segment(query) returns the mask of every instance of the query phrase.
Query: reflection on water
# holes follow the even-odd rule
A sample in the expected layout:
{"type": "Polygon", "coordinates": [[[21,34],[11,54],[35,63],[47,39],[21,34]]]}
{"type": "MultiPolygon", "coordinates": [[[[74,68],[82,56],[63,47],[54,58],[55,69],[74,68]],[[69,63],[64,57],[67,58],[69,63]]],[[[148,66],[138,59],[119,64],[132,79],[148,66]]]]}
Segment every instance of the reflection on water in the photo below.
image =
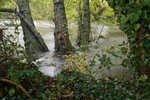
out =
{"type": "MultiPolygon", "coordinates": [[[[40,54],[41,58],[37,60],[41,62],[40,66],[40,71],[47,75],[52,76],[56,75],[57,72],[60,72],[58,71],[56,71],[56,67],[53,66],[59,66],[64,63],[64,59],[56,57],[49,58],[45,59],[45,56],[53,56],[54,50],[54,34],[53,36],[54,31],[54,27],[55,27],[53,22],[51,21],[34,21],[35,25],[37,29],[41,34],[50,51],[46,53],[40,54]],[[51,64],[52,62],[53,64],[53,65],[51,64]]],[[[87,52],[87,54],[90,58],[92,56],[93,52],[97,52],[101,53],[101,50],[109,46],[117,45],[118,44],[122,43],[122,42],[127,40],[126,37],[126,35],[121,32],[118,27],[113,27],[105,26],[103,30],[102,31],[101,35],[105,37],[106,38],[103,38],[99,39],[98,46],[99,44],[99,49],[92,49],[92,50],[87,52]]],[[[69,31],[70,39],[73,45],[74,44],[75,44],[76,39],[77,35],[77,23],[72,23],[72,22],[68,24],[69,28],[69,31]]],[[[100,33],[102,27],[103,26],[97,23],[92,23],[91,26],[91,36],[93,40],[96,40],[98,37],[100,33]]],[[[120,78],[124,77],[124,73],[125,73],[127,69],[125,69],[120,66],[116,66],[116,67],[111,68],[111,72],[114,77],[118,77],[120,78]]],[[[20,39],[18,40],[20,44],[24,45],[23,36],[22,30],[20,26],[19,28],[19,32],[20,32],[19,36],[16,36],[20,39]]],[[[103,70],[99,70],[99,72],[97,76],[95,77],[105,77],[105,75],[108,75],[108,70],[104,69],[103,70]]],[[[13,27],[7,27],[10,29],[5,32],[13,33],[14,29],[13,27]]],[[[114,59],[113,62],[116,63],[120,63],[121,61],[121,59],[114,59]]],[[[96,66],[91,70],[97,70],[98,67],[96,66]]],[[[10,23],[10,21],[5,21],[6,23],[10,23]]],[[[0,24],[1,26],[1,22],[0,24]]]]}

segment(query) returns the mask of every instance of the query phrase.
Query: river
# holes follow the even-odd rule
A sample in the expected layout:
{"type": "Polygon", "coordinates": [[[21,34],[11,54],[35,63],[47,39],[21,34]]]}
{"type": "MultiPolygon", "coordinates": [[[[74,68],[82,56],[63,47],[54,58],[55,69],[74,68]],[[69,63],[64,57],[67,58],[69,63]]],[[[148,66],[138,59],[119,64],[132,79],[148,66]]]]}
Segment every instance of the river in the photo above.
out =
{"type": "MultiPolygon", "coordinates": [[[[59,65],[64,64],[65,60],[61,58],[57,57],[50,57],[46,59],[45,57],[48,56],[53,56],[54,50],[54,34],[53,36],[55,25],[54,27],[54,23],[51,21],[46,21],[36,20],[34,22],[37,29],[39,31],[50,51],[45,53],[39,54],[41,56],[40,59],[37,60],[37,62],[41,62],[39,66],[40,68],[38,69],[46,75],[50,76],[54,76],[62,70],[57,66],[61,66],[59,65]]],[[[109,47],[115,45],[121,44],[123,41],[127,41],[127,38],[125,34],[116,26],[104,26],[104,30],[103,28],[101,35],[105,38],[100,38],[98,43],[97,44],[93,42],[92,45],[98,45],[99,47],[98,49],[90,48],[91,49],[87,52],[85,52],[89,58],[92,57],[93,52],[97,52],[101,53],[101,52],[104,48],[109,47]]],[[[112,60],[117,66],[111,68],[111,76],[114,77],[122,79],[128,78],[132,75],[131,74],[127,74],[128,69],[124,68],[123,67],[118,64],[120,64],[122,60],[120,59],[116,59],[116,58],[112,60]]],[[[77,24],[78,23],[69,21],[68,23],[68,27],[69,31],[70,39],[73,45],[74,45],[76,40],[77,34],[77,24]]],[[[96,40],[98,37],[103,26],[97,22],[97,23],[95,22],[91,24],[91,36],[93,40],[96,40]]],[[[107,69],[100,69],[99,71],[97,66],[96,66],[92,68],[93,71],[97,71],[98,73],[94,76],[97,77],[105,77],[109,75],[110,74],[107,69]]],[[[15,35],[18,37],[18,43],[20,43],[23,47],[24,45],[22,29],[20,26],[18,31],[21,33],[19,35],[15,35]]],[[[4,23],[10,24],[12,22],[9,20],[1,20],[0,26],[4,26],[3,22],[4,23]]],[[[14,33],[14,27],[8,27],[8,30],[4,32],[6,33],[14,33]]],[[[19,21],[16,22],[19,24],[19,21]]]]}

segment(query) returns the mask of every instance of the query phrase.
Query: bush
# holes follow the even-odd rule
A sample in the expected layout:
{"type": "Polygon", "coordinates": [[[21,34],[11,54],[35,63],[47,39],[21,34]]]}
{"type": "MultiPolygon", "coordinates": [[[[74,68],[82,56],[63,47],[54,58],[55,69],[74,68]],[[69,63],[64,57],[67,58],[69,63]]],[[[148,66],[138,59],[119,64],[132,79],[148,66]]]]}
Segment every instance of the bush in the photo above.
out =
{"type": "Polygon", "coordinates": [[[122,59],[119,65],[123,65],[121,66],[129,69],[127,70],[131,70],[135,67],[131,64],[130,53],[128,46],[128,43],[122,42],[124,43],[117,46],[108,47],[103,50],[102,49],[102,53],[96,53],[92,56],[94,57],[88,61],[83,58],[87,58],[86,54],[76,54],[65,56],[67,57],[66,61],[66,65],[64,69],[61,74],[62,75],[60,79],[59,78],[60,83],[64,85],[66,89],[67,88],[72,91],[73,95],[73,100],[148,100],[150,97],[149,92],[150,94],[150,85],[149,83],[150,81],[146,75],[142,75],[139,77],[136,71],[130,79],[126,80],[122,80],[110,77],[98,78],[93,77],[93,72],[89,69],[93,66],[98,65],[99,69],[106,68],[109,72],[111,67],[115,66],[115,62],[112,62],[112,57],[122,59]],[[86,61],[88,65],[84,65],[86,61]],[[85,72],[90,72],[88,73],[83,73],[85,72]],[[81,70],[84,69],[86,70],[81,70]]]}
{"type": "Polygon", "coordinates": [[[144,76],[142,80],[140,79],[133,78],[133,79],[126,81],[121,80],[117,79],[110,78],[100,79],[96,79],[93,77],[89,75],[81,73],[82,72],[68,71],[64,71],[62,74],[61,82],[66,85],[64,86],[71,89],[69,90],[72,90],[74,94],[73,93],[74,97],[73,100],[148,100],[150,97],[149,92],[150,94],[150,85],[149,83],[150,81],[144,78],[144,76]]]}
{"type": "Polygon", "coordinates": [[[12,41],[16,41],[16,38],[12,35],[5,35],[1,29],[1,34],[0,34],[2,37],[0,41],[0,82],[0,99],[3,100],[36,100],[38,99],[47,100],[47,96],[49,97],[50,94],[47,94],[47,90],[44,84],[46,84],[48,81],[48,77],[42,75],[41,72],[38,71],[38,67],[31,61],[28,62],[27,59],[24,48],[16,42],[12,42],[12,41]],[[33,97],[32,98],[32,99],[29,98],[33,97]]]}

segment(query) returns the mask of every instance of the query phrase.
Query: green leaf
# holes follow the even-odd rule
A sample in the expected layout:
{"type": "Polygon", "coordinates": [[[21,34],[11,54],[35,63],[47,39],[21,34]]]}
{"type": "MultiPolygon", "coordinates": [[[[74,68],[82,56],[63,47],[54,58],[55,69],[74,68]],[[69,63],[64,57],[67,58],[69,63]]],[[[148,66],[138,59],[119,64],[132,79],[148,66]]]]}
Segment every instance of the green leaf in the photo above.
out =
{"type": "Polygon", "coordinates": [[[12,87],[9,91],[9,96],[13,96],[15,93],[15,91],[12,87]]]}
{"type": "Polygon", "coordinates": [[[147,6],[150,7],[150,0],[143,0],[141,1],[143,6],[147,6]]]}
{"type": "Polygon", "coordinates": [[[140,24],[136,24],[134,27],[134,30],[137,31],[138,31],[141,26],[140,24]]]}
{"type": "Polygon", "coordinates": [[[126,16],[130,19],[129,20],[131,23],[132,24],[138,21],[139,19],[139,15],[135,13],[130,13],[126,16]]]}
{"type": "Polygon", "coordinates": [[[61,74],[57,74],[57,79],[59,80],[63,79],[62,78],[61,74]]]}
{"type": "Polygon", "coordinates": [[[142,14],[142,10],[137,10],[136,15],[141,16],[142,14]]]}
{"type": "Polygon", "coordinates": [[[143,16],[142,17],[146,19],[147,19],[147,11],[145,10],[143,10],[143,16]]]}
{"type": "Polygon", "coordinates": [[[60,90],[61,90],[61,83],[59,81],[56,85],[57,89],[60,90]]]}
{"type": "Polygon", "coordinates": [[[46,95],[43,93],[41,93],[42,100],[47,100],[46,95]]]}
{"type": "Polygon", "coordinates": [[[128,18],[126,16],[122,16],[121,19],[121,23],[124,24],[128,21],[128,18]]]}
{"type": "Polygon", "coordinates": [[[54,98],[56,95],[55,91],[54,93],[53,91],[50,95],[51,98],[54,98]]]}
{"type": "Polygon", "coordinates": [[[150,34],[146,34],[144,35],[148,38],[150,35],[150,34]]]}

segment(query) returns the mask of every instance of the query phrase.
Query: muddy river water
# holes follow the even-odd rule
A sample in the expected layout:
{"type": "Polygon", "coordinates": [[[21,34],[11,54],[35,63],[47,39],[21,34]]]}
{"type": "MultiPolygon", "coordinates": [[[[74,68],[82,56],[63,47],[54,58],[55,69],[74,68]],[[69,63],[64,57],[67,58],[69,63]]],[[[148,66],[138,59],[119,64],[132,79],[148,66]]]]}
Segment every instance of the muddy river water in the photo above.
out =
{"type": "MultiPolygon", "coordinates": [[[[57,57],[50,57],[46,59],[45,57],[48,56],[53,56],[54,50],[54,34],[53,36],[54,30],[54,23],[51,21],[44,21],[36,20],[34,22],[37,29],[41,34],[50,51],[42,54],[38,54],[42,57],[36,61],[38,61],[41,62],[39,70],[45,74],[45,75],[54,76],[59,72],[61,71],[61,68],[59,68],[52,65],[60,66],[62,64],[64,64],[65,60],[61,58],[57,57]]],[[[97,44],[95,43],[91,44],[94,45],[98,45],[99,48],[97,49],[91,48],[89,51],[85,52],[89,58],[93,56],[91,55],[95,52],[101,53],[101,52],[104,48],[109,47],[115,45],[121,44],[122,42],[127,40],[126,35],[122,32],[121,32],[117,26],[104,26],[104,27],[101,34],[104,38],[100,38],[97,44]]],[[[128,71],[128,69],[124,68],[123,67],[118,64],[120,64],[122,60],[120,59],[115,59],[112,59],[113,63],[114,63],[118,66],[112,67],[111,66],[110,73],[106,68],[98,70],[98,68],[99,67],[95,66],[91,69],[94,71],[97,71],[97,74],[94,76],[97,77],[105,77],[110,75],[113,77],[124,79],[129,78],[131,74],[127,73],[128,71]]],[[[73,45],[74,45],[76,40],[77,34],[77,23],[73,22],[69,22],[68,28],[69,30],[70,39],[73,45]]],[[[91,36],[93,40],[98,38],[100,32],[103,26],[104,25],[102,25],[98,23],[92,23],[91,26],[91,36]]],[[[18,42],[23,46],[24,46],[23,35],[21,27],[19,27],[19,30],[20,34],[15,36],[19,37],[18,38],[18,42]]],[[[14,33],[14,27],[8,27],[8,30],[4,33],[14,33]]],[[[1,25],[4,23],[10,23],[10,20],[1,20],[0,26],[1,25]]]]}

